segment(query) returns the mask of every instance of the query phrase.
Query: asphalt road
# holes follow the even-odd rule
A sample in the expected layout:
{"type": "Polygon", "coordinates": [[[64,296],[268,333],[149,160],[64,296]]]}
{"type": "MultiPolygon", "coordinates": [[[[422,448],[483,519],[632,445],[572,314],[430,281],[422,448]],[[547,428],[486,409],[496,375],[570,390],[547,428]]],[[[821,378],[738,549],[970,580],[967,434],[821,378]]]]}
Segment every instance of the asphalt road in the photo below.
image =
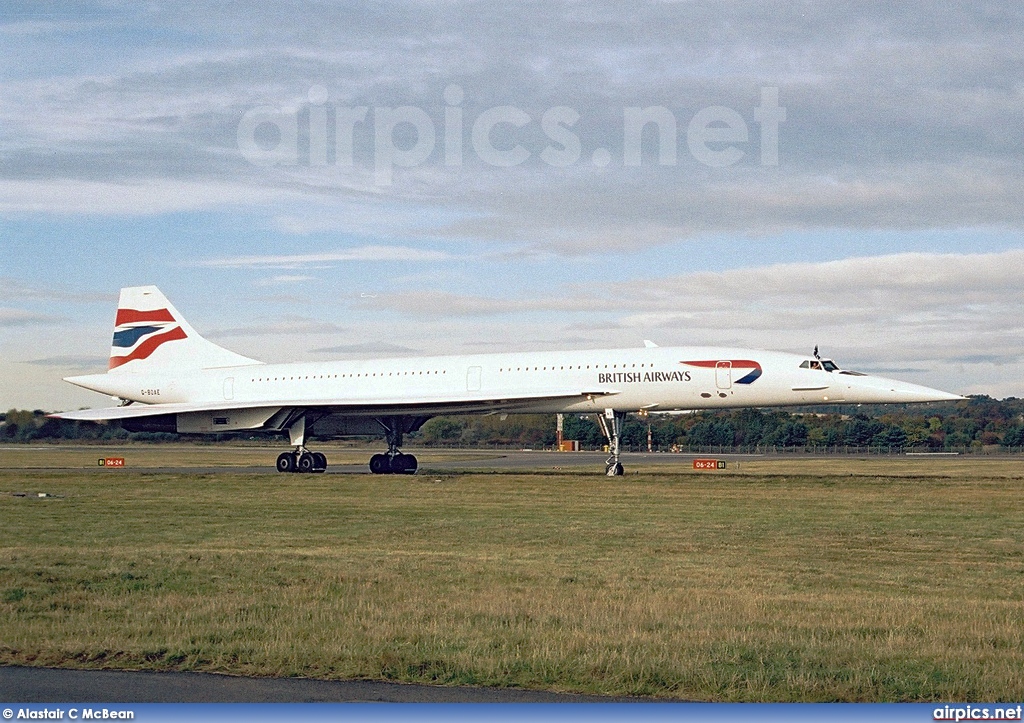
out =
{"type": "Polygon", "coordinates": [[[247,678],[205,673],[82,670],[18,667],[0,667],[0,702],[9,704],[34,703],[267,703],[348,702],[471,703],[639,702],[635,699],[582,696],[513,689],[432,686],[368,681],[327,681],[304,679],[247,678]]]}

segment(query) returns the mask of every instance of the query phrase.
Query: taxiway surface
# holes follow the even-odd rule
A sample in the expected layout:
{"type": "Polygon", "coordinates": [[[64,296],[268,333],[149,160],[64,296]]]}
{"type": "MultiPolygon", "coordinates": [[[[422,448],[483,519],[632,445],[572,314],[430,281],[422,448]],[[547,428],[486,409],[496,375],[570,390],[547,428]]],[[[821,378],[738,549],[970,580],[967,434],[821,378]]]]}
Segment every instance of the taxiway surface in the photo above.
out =
{"type": "Polygon", "coordinates": [[[91,670],[75,670],[21,667],[0,667],[0,700],[9,703],[258,703],[348,702],[473,703],[636,702],[640,699],[621,699],[513,689],[432,686],[371,681],[332,681],[286,678],[248,678],[205,673],[91,670]]]}

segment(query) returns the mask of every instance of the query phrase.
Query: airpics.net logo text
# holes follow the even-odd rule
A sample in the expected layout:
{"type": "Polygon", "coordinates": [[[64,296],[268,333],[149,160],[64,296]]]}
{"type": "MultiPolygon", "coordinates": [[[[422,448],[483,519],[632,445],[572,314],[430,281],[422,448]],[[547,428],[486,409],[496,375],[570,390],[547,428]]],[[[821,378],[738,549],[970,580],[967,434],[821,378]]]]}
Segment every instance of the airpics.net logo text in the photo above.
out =
{"type": "Polygon", "coordinates": [[[619,162],[624,167],[639,167],[646,163],[672,167],[680,164],[680,133],[693,160],[707,167],[724,169],[755,153],[761,166],[776,166],[779,162],[779,125],[786,120],[786,109],[780,105],[778,87],[761,87],[760,103],[749,111],[749,119],[735,109],[720,105],[705,106],[687,118],[663,105],[623,106],[613,142],[585,151],[578,129],[582,116],[575,108],[560,105],[532,114],[515,105],[492,106],[479,112],[467,113],[463,88],[451,84],[443,90],[443,110],[434,116],[418,106],[350,106],[330,102],[327,89],[316,84],[307,93],[308,102],[287,106],[258,106],[246,111],[237,128],[237,145],[242,156],[255,165],[351,168],[364,163],[372,168],[375,185],[391,185],[395,168],[413,168],[434,160],[451,168],[460,167],[470,156],[491,167],[512,168],[535,158],[548,166],[564,168],[587,162],[600,169],[619,162]],[[534,136],[545,144],[526,141],[538,128],[544,137],[534,136]],[[758,129],[753,141],[751,124],[758,129]]]}

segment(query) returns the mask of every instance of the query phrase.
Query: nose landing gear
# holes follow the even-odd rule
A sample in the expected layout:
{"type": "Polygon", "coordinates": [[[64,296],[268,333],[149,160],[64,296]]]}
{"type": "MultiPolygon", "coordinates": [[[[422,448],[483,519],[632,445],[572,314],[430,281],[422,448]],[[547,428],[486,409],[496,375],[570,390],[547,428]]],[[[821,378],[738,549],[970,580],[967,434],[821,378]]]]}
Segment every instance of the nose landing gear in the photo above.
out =
{"type": "Polygon", "coordinates": [[[624,475],[624,469],[619,460],[620,450],[620,438],[622,426],[625,416],[624,412],[606,409],[603,415],[598,415],[598,422],[609,443],[610,456],[606,461],[606,475],[611,477],[624,475]]]}

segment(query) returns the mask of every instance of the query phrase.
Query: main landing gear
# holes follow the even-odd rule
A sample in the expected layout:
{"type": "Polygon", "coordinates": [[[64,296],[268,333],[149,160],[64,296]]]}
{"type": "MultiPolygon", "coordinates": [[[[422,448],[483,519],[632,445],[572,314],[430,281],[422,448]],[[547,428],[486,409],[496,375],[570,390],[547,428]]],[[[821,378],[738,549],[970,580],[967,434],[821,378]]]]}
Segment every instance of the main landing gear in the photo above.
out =
{"type": "Polygon", "coordinates": [[[281,453],[278,457],[276,463],[277,472],[320,473],[326,472],[327,460],[323,453],[310,451],[304,446],[305,430],[305,414],[294,420],[288,428],[290,443],[295,447],[294,451],[281,453]]]}
{"type": "Polygon", "coordinates": [[[399,452],[393,455],[389,453],[373,455],[369,462],[370,471],[374,474],[415,474],[418,464],[416,457],[412,455],[399,452]]]}
{"type": "Polygon", "coordinates": [[[276,467],[278,472],[321,473],[326,471],[327,461],[325,454],[318,452],[311,452],[302,447],[294,451],[281,453],[277,458],[276,467]]]}
{"type": "MultiPolygon", "coordinates": [[[[374,424],[385,433],[388,448],[386,453],[373,455],[369,463],[370,471],[375,474],[416,474],[418,463],[415,456],[402,453],[400,449],[404,434],[418,431],[429,416],[394,415],[380,418],[358,417],[327,427],[324,433],[338,436],[346,434],[365,435],[375,433],[374,424]]],[[[279,472],[319,473],[327,470],[327,458],[322,453],[309,451],[305,446],[306,428],[324,418],[325,413],[315,410],[295,409],[284,411],[275,428],[287,431],[293,451],[283,452],[277,457],[276,468],[279,472]]]]}
{"type": "Polygon", "coordinates": [[[624,475],[624,469],[619,460],[620,448],[620,438],[622,426],[626,413],[607,408],[602,415],[598,415],[598,423],[608,442],[610,455],[606,462],[606,475],[611,477],[624,475]]]}
{"type": "Polygon", "coordinates": [[[399,417],[376,420],[384,430],[388,448],[386,453],[373,455],[369,462],[370,471],[374,474],[415,474],[418,464],[416,457],[412,455],[402,453],[399,448],[402,443],[406,423],[404,419],[399,417]]]}

